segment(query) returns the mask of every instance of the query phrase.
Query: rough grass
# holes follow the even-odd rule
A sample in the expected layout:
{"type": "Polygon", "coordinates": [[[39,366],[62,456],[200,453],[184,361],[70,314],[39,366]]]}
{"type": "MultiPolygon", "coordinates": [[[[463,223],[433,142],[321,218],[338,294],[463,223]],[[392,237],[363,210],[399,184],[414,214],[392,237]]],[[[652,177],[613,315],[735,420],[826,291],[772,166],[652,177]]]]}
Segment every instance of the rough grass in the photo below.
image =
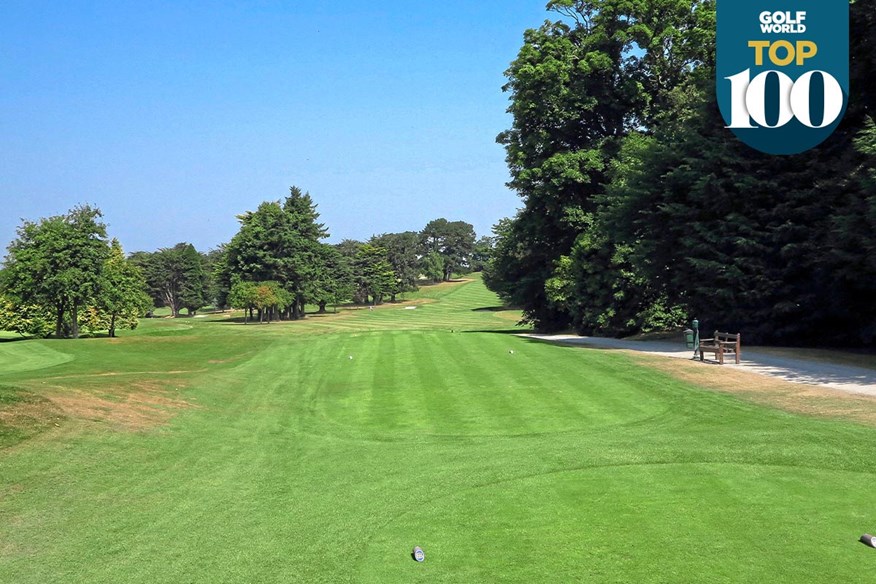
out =
{"type": "MultiPolygon", "coordinates": [[[[0,374],[3,386],[46,400],[61,396],[92,400],[81,410],[67,409],[58,425],[0,451],[0,582],[641,582],[861,582],[869,578],[875,553],[856,540],[876,525],[871,496],[876,445],[868,425],[788,411],[704,387],[705,379],[683,379],[621,352],[549,345],[514,336],[514,313],[497,310],[496,297],[476,281],[425,290],[415,310],[396,305],[272,325],[242,325],[218,315],[179,323],[158,318],[113,343],[104,339],[50,343],[26,340],[22,346],[48,347],[70,357],[61,363],[46,356],[45,366],[0,374]],[[161,410],[163,419],[135,428],[92,411],[161,410]],[[420,565],[409,557],[414,544],[424,548],[427,560],[420,565]]],[[[714,385],[746,386],[752,379],[734,378],[714,385]]]]}
{"type": "Polygon", "coordinates": [[[633,359],[638,363],[669,374],[674,378],[687,382],[704,389],[731,393],[746,400],[795,413],[846,420],[852,420],[869,425],[876,425],[876,397],[844,392],[810,384],[794,383],[748,371],[731,368],[719,368],[704,366],[699,362],[677,359],[670,359],[649,355],[630,353],[633,359]]]}

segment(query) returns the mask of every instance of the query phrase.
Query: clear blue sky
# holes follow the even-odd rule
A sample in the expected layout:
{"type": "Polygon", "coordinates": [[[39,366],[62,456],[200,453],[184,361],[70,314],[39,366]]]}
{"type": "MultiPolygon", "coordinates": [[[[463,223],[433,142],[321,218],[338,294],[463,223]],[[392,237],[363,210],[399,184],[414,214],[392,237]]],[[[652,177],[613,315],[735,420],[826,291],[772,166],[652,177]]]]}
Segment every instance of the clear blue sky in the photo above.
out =
{"type": "Polygon", "coordinates": [[[283,198],[293,184],[311,193],[335,243],[345,238],[363,239],[377,233],[420,229],[434,217],[472,222],[481,236],[500,218],[514,213],[521,200],[505,186],[509,174],[495,136],[510,126],[503,74],[521,46],[523,32],[551,16],[544,8],[546,0],[341,1],[165,2],[3,0],[0,6],[0,242],[3,255],[21,220],[60,214],[80,202],[102,208],[111,236],[118,237],[127,251],[152,250],[188,240],[203,252],[230,239],[239,227],[235,216],[265,201],[283,198]]]}

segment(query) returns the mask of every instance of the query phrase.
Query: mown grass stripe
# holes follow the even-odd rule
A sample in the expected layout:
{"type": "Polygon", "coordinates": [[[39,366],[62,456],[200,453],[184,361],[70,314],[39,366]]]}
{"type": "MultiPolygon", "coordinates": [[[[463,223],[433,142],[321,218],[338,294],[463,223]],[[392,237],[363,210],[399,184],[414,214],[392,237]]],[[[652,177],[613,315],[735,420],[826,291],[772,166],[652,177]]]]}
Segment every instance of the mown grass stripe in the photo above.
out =
{"type": "Polygon", "coordinates": [[[476,282],[423,289],[421,297],[435,300],[410,311],[394,306],[262,326],[199,319],[186,329],[157,331],[168,322],[144,322],[142,330],[113,342],[62,343],[72,360],[54,367],[0,374],[0,381],[40,391],[110,395],[139,395],[131,380],[189,401],[166,425],[130,431],[103,420],[71,417],[59,427],[0,453],[0,523],[15,528],[0,531],[0,582],[40,582],[472,582],[857,581],[869,571],[872,555],[855,540],[871,519],[870,488],[876,451],[870,428],[780,412],[688,386],[615,353],[549,346],[499,333],[514,328],[508,314],[487,309],[499,301],[476,282]],[[417,565],[408,554],[415,543],[425,547],[428,561],[417,565]],[[161,368],[189,373],[148,374],[161,368]]]}

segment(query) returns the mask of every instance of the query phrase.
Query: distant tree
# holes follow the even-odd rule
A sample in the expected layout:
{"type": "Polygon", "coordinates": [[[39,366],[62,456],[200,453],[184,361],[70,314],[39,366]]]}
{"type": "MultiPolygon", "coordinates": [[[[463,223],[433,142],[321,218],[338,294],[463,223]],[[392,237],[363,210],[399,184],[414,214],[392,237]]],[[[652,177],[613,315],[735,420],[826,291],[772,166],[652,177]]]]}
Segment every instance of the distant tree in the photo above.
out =
{"type": "Polygon", "coordinates": [[[352,300],[354,304],[367,304],[369,300],[368,297],[369,291],[363,287],[364,281],[358,271],[360,266],[357,263],[357,258],[361,249],[366,244],[356,240],[346,239],[333,246],[339,252],[346,263],[350,268],[353,279],[353,287],[352,300]]]}
{"type": "Polygon", "coordinates": [[[163,248],[153,253],[137,252],[131,255],[130,260],[143,270],[150,293],[156,306],[166,306],[170,308],[174,317],[179,317],[182,309],[186,308],[190,315],[209,303],[208,294],[210,277],[201,254],[190,243],[180,243],[171,248],[163,248]]]}
{"type": "Polygon", "coordinates": [[[282,288],[279,283],[271,281],[265,282],[252,282],[237,280],[232,286],[229,294],[228,301],[233,308],[244,309],[245,325],[252,316],[252,311],[256,309],[260,323],[269,322],[279,317],[281,306],[287,306],[292,300],[290,293],[282,288]]]}
{"type": "Polygon", "coordinates": [[[421,232],[421,242],[423,246],[423,255],[433,252],[439,253],[443,259],[443,280],[449,280],[454,272],[464,272],[470,270],[471,256],[474,250],[476,235],[472,225],[462,221],[456,221],[450,222],[443,218],[439,218],[429,222],[421,232]]]}
{"type": "MultiPolygon", "coordinates": [[[[117,328],[127,328],[132,330],[138,326],[138,320],[152,307],[152,300],[146,292],[146,281],[139,267],[127,260],[117,239],[113,239],[108,256],[104,263],[101,281],[100,292],[97,296],[94,311],[105,315],[106,327],[110,337],[115,337],[117,328]]],[[[96,330],[105,330],[103,326],[96,330]]]]}
{"type": "Polygon", "coordinates": [[[283,210],[289,216],[292,228],[299,237],[313,241],[318,241],[330,236],[324,224],[318,222],[320,215],[316,210],[317,205],[313,201],[309,192],[303,192],[299,187],[291,186],[290,193],[283,202],[283,210]]]}
{"type": "Polygon", "coordinates": [[[364,242],[350,239],[345,239],[333,246],[345,257],[351,260],[355,257],[364,242]]]}
{"type": "Polygon", "coordinates": [[[66,215],[50,217],[36,222],[25,221],[18,231],[18,238],[9,245],[4,278],[4,293],[17,307],[36,306],[54,313],[55,337],[69,336],[75,338],[79,337],[79,311],[96,297],[99,289],[102,268],[109,249],[106,239],[106,227],[100,220],[102,215],[99,209],[84,205],[73,208],[66,215]]]}
{"type": "Polygon", "coordinates": [[[228,303],[230,307],[244,310],[245,319],[244,324],[248,323],[252,311],[258,303],[256,291],[258,283],[246,281],[238,280],[231,285],[228,297],[228,303]]]}
{"type": "Polygon", "coordinates": [[[369,244],[363,244],[359,250],[354,261],[354,273],[360,288],[364,294],[366,303],[370,296],[372,304],[381,304],[386,296],[393,294],[398,285],[394,271],[388,259],[386,249],[369,244]]]}
{"type": "MultiPolygon", "coordinates": [[[[390,233],[372,237],[369,243],[384,248],[387,252],[387,257],[395,273],[397,282],[397,292],[415,291],[420,273],[420,262],[419,253],[421,249],[420,235],[415,232],[409,231],[400,233],[390,233]]],[[[397,294],[393,292],[390,301],[395,302],[397,294]]]]}
{"type": "Polygon", "coordinates": [[[353,297],[356,286],[350,260],[346,257],[334,246],[326,244],[319,244],[314,273],[308,285],[307,295],[309,300],[318,305],[320,315],[325,313],[327,304],[336,305],[353,297]]]}
{"type": "Polygon", "coordinates": [[[441,282],[444,278],[444,258],[438,251],[430,251],[424,255],[420,263],[420,269],[423,275],[430,280],[434,282],[441,282]]]}
{"type": "Polygon", "coordinates": [[[430,251],[439,253],[442,251],[444,238],[447,231],[448,221],[444,218],[439,218],[431,221],[426,225],[420,233],[421,239],[424,249],[424,254],[430,251]]]}
{"type": "Polygon", "coordinates": [[[223,278],[224,271],[224,263],[226,258],[225,243],[215,248],[210,250],[206,253],[202,253],[203,265],[208,274],[207,297],[209,304],[213,304],[218,309],[224,309],[226,306],[231,283],[223,278]]]}
{"type": "Polygon", "coordinates": [[[287,291],[277,282],[270,281],[255,283],[253,292],[254,306],[258,312],[260,322],[269,321],[279,318],[281,306],[287,306],[294,300],[291,293],[287,291]]]}
{"type": "Polygon", "coordinates": [[[477,272],[483,271],[492,254],[492,252],[495,242],[494,238],[489,236],[481,236],[475,243],[471,254],[470,267],[472,271],[477,272]]]}
{"type": "Polygon", "coordinates": [[[543,275],[541,271],[531,271],[527,258],[530,251],[526,239],[521,233],[527,223],[521,220],[521,212],[516,217],[500,219],[493,227],[494,245],[483,273],[483,279],[486,286],[500,296],[505,303],[514,306],[521,306],[531,299],[529,293],[537,290],[540,280],[543,275]]]}
{"type": "Polygon", "coordinates": [[[323,224],[317,221],[319,215],[309,194],[291,186],[289,196],[283,201],[264,202],[254,211],[238,216],[241,226],[239,231],[226,246],[224,261],[218,264],[219,281],[227,284],[236,279],[254,282],[275,281],[290,294],[291,302],[281,310],[288,317],[296,319],[304,316],[304,307],[311,284],[319,271],[320,239],[328,236],[323,224]]]}

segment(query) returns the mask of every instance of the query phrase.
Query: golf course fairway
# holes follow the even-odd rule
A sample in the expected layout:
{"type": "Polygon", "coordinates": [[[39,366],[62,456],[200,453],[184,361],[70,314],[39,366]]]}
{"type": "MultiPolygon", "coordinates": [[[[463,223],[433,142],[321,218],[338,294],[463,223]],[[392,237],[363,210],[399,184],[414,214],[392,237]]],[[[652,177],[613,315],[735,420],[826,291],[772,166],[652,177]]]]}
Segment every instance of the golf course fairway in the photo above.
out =
{"type": "Polygon", "coordinates": [[[150,319],[117,339],[0,341],[0,583],[127,583],[694,582],[875,582],[876,551],[857,542],[859,535],[876,530],[873,493],[876,446],[872,427],[840,420],[798,415],[684,383],[617,352],[558,346],[516,336],[519,313],[501,308],[478,278],[426,287],[403,302],[263,325],[217,315],[196,319],[150,319]],[[411,559],[414,545],[426,553],[422,564],[411,559]]]}

